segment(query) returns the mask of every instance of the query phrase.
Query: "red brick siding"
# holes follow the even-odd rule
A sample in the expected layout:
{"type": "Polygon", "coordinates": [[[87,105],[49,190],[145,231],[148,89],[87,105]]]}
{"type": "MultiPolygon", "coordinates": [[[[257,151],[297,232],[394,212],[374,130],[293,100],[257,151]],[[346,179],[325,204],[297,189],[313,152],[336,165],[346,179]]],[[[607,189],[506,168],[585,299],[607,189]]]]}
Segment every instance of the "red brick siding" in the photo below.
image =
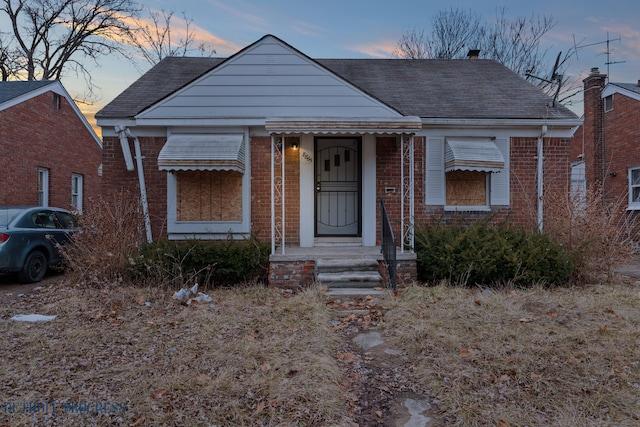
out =
{"type": "MultiPolygon", "coordinates": [[[[604,114],[605,164],[605,187],[608,200],[614,202],[621,198],[628,198],[628,167],[640,167],[640,102],[621,94],[613,94],[613,110],[604,114]]],[[[627,206],[626,199],[623,206],[627,206]]]]}
{"type": "MultiPolygon", "coordinates": [[[[159,152],[166,142],[166,138],[162,137],[151,138],[147,137],[139,138],[141,154],[143,158],[143,166],[146,190],[153,238],[166,236],[167,190],[167,173],[158,169],[157,160],[159,152]]],[[[120,197],[128,195],[133,198],[140,199],[139,183],[133,139],[129,139],[129,145],[134,161],[135,170],[127,171],[126,166],[119,139],[115,137],[105,137],[103,141],[103,194],[107,197],[120,197]]]]}
{"type": "Polygon", "coordinates": [[[64,97],[60,97],[60,109],[54,109],[54,92],[47,92],[0,112],[0,158],[2,162],[0,169],[0,205],[36,205],[38,201],[38,168],[49,169],[49,205],[64,208],[71,208],[71,186],[72,174],[83,175],[83,204],[85,208],[89,207],[92,200],[100,196],[101,182],[98,171],[101,160],[101,150],[93,136],[74,109],[64,97]]]}
{"type": "Polygon", "coordinates": [[[251,229],[262,240],[270,241],[271,237],[271,137],[253,137],[250,144],[251,166],[251,229]]]}

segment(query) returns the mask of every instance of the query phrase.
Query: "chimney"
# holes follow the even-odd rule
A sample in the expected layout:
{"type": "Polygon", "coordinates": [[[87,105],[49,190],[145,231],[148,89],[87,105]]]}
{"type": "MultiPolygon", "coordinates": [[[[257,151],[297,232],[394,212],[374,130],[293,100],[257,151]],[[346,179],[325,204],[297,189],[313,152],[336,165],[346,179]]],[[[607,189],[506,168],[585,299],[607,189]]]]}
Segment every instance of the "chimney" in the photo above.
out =
{"type": "Polygon", "coordinates": [[[594,66],[588,76],[583,80],[584,88],[583,96],[584,110],[584,121],[583,125],[584,139],[584,148],[586,172],[586,178],[588,182],[594,183],[598,182],[603,183],[606,175],[604,128],[604,103],[600,95],[606,84],[606,79],[607,75],[600,72],[598,68],[594,66]]]}
{"type": "Polygon", "coordinates": [[[470,59],[478,59],[479,57],[480,50],[476,49],[470,49],[467,54],[467,58],[470,59]]]}

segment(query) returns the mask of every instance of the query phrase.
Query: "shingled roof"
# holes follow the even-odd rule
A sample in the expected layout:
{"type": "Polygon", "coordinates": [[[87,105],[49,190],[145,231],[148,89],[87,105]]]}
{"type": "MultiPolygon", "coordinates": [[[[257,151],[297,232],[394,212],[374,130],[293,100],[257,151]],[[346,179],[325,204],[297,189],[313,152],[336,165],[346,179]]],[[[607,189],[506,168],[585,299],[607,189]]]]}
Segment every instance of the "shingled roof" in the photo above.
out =
{"type": "Polygon", "coordinates": [[[56,81],[48,80],[40,80],[38,81],[6,81],[0,82],[0,104],[14,99],[18,97],[54,83],[56,81]]]}
{"type": "MultiPolygon", "coordinates": [[[[375,98],[405,115],[426,118],[455,119],[573,119],[578,118],[572,111],[561,105],[551,108],[552,99],[536,87],[494,60],[370,59],[316,59],[318,63],[375,98]]],[[[168,57],[155,66],[95,115],[98,119],[131,118],[155,103],[213,69],[226,59],[220,58],[168,57]]]]}

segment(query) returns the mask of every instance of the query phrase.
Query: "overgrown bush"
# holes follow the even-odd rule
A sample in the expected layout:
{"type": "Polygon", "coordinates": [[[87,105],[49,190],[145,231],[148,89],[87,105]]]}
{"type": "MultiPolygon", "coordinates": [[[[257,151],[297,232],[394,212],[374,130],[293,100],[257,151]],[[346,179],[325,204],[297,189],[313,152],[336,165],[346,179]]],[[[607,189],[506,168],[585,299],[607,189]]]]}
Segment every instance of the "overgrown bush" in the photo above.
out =
{"type": "Polygon", "coordinates": [[[455,284],[470,286],[478,284],[492,285],[499,284],[512,284],[518,286],[527,286],[533,284],[554,284],[566,281],[571,274],[572,266],[569,256],[560,245],[554,242],[549,236],[536,232],[529,232],[511,225],[506,221],[493,225],[487,219],[470,224],[445,224],[442,220],[433,224],[416,225],[415,238],[419,279],[426,282],[447,280],[455,284]]]}
{"type": "Polygon", "coordinates": [[[262,242],[253,235],[243,240],[232,240],[206,241],[194,239],[179,241],[160,240],[150,244],[144,244],[138,252],[129,258],[129,275],[135,281],[141,280],[146,281],[150,280],[165,286],[175,288],[181,287],[187,284],[197,283],[203,287],[228,286],[252,280],[260,280],[266,277],[270,245],[266,242],[262,242]]]}
{"type": "Polygon", "coordinates": [[[632,260],[635,254],[639,228],[638,219],[634,212],[626,211],[627,201],[627,194],[609,201],[605,200],[602,187],[598,185],[587,189],[584,195],[572,195],[564,193],[551,192],[545,195],[545,214],[544,231],[562,244],[571,256],[575,268],[572,278],[573,283],[585,283],[602,280],[611,281],[615,267],[619,266],[632,260]]]}
{"type": "Polygon", "coordinates": [[[68,269],[68,273],[74,282],[79,283],[113,281],[123,278],[126,272],[129,254],[136,251],[145,238],[144,221],[139,201],[139,197],[133,196],[125,192],[121,192],[108,198],[99,198],[91,201],[83,212],[77,216],[82,228],[80,232],[75,233],[72,240],[61,248],[68,269]]]}

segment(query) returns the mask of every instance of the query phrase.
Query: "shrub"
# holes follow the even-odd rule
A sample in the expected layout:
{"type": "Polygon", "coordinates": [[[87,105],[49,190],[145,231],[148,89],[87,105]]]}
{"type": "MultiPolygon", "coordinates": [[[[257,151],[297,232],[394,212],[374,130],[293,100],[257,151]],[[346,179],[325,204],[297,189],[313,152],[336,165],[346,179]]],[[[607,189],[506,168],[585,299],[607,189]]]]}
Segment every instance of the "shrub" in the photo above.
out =
{"type": "Polygon", "coordinates": [[[456,284],[472,286],[476,284],[498,284],[511,283],[518,286],[526,286],[536,283],[559,283],[567,280],[572,270],[570,259],[561,246],[553,241],[549,236],[536,232],[529,232],[511,225],[505,221],[495,225],[490,225],[490,218],[471,224],[445,224],[442,220],[433,224],[416,226],[415,237],[418,266],[418,279],[428,282],[446,280],[456,284]]]}
{"type": "Polygon", "coordinates": [[[253,235],[248,238],[240,241],[231,239],[214,241],[207,241],[194,239],[179,241],[160,240],[150,244],[144,244],[138,253],[131,256],[129,260],[129,275],[134,280],[152,280],[163,284],[168,287],[176,288],[196,282],[205,288],[216,286],[227,286],[252,280],[258,280],[266,278],[268,257],[270,247],[268,243],[260,241],[253,235]]]}
{"type": "Polygon", "coordinates": [[[122,278],[125,274],[129,255],[136,250],[145,239],[144,222],[138,197],[132,196],[124,192],[109,198],[100,198],[91,201],[83,212],[77,215],[82,228],[80,232],[74,234],[73,239],[61,249],[71,279],[78,283],[102,281],[111,281],[122,278]]]}
{"type": "Polygon", "coordinates": [[[565,247],[570,256],[575,267],[572,277],[573,283],[586,283],[599,280],[604,276],[605,280],[610,282],[615,268],[633,259],[635,252],[638,233],[638,218],[634,213],[626,210],[627,194],[614,200],[608,201],[604,197],[602,187],[597,185],[589,188],[583,196],[569,195],[563,193],[551,192],[545,195],[545,214],[544,231],[565,247]]]}

